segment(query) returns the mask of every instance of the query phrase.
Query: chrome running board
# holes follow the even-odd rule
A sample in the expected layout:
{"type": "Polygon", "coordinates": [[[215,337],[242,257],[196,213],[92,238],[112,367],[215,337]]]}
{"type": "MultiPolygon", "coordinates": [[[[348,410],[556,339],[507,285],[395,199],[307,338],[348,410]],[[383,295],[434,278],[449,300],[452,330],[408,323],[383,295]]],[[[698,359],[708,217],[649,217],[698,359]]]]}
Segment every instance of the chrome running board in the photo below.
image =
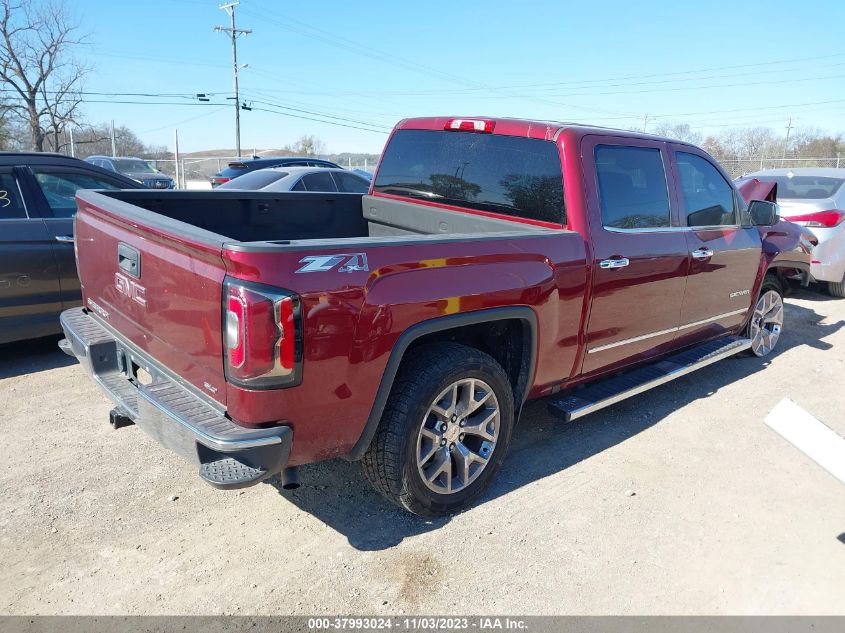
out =
{"type": "Polygon", "coordinates": [[[550,413],[567,421],[574,420],[666,383],[718,361],[749,349],[751,345],[751,339],[737,337],[727,337],[714,340],[675,354],[650,365],[645,366],[571,390],[549,402],[548,408],[550,413]]]}

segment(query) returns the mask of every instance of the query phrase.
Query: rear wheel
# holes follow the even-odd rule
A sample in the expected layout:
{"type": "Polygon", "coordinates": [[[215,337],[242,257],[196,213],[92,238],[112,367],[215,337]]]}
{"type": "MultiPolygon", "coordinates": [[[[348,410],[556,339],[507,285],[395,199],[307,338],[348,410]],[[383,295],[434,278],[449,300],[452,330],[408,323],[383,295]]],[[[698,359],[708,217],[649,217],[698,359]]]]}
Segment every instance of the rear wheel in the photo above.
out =
{"type": "Polygon", "coordinates": [[[513,393],[505,371],[493,358],[477,349],[454,343],[444,343],[425,346],[413,352],[404,363],[398,375],[375,436],[363,459],[364,473],[376,489],[390,500],[416,514],[429,515],[449,514],[469,505],[489,484],[503,461],[510,440],[514,419],[513,393]]]}
{"type": "Polygon", "coordinates": [[[768,356],[774,349],[781,335],[784,322],[784,312],[783,291],[780,283],[775,277],[767,276],[764,280],[751,318],[746,329],[746,335],[751,341],[751,352],[758,357],[768,356]]]}
{"type": "Polygon", "coordinates": [[[839,282],[828,282],[828,291],[832,296],[841,298],[845,298],[845,276],[843,276],[843,280],[839,282]]]}

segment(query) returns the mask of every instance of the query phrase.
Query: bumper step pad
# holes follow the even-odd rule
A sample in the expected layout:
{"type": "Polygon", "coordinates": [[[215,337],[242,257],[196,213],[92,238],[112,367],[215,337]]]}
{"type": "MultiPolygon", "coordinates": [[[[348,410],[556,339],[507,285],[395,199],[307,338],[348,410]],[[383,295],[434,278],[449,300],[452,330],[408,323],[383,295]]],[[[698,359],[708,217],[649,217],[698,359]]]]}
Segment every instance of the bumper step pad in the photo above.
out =
{"type": "Polygon", "coordinates": [[[268,474],[266,470],[252,467],[231,457],[226,457],[212,462],[200,464],[199,474],[202,479],[213,486],[221,488],[232,489],[250,486],[266,478],[268,474]]]}
{"type": "Polygon", "coordinates": [[[622,374],[590,384],[583,388],[573,390],[550,401],[547,408],[551,414],[566,421],[570,421],[606,407],[697,370],[724,358],[732,356],[749,348],[751,343],[749,339],[738,337],[727,337],[714,340],[675,354],[653,364],[644,366],[622,374]]]}
{"type": "Polygon", "coordinates": [[[131,421],[166,447],[199,466],[201,479],[218,488],[240,488],[256,484],[282,471],[287,464],[292,440],[292,429],[286,425],[261,428],[249,428],[239,425],[227,417],[220,406],[173,376],[155,360],[116,333],[112,333],[94,317],[79,307],[62,312],[61,322],[66,338],[59,344],[62,350],[77,358],[82,366],[117,405],[110,416],[113,426],[122,426],[131,421]],[[143,367],[151,376],[152,382],[140,385],[126,374],[130,363],[143,367]]]}

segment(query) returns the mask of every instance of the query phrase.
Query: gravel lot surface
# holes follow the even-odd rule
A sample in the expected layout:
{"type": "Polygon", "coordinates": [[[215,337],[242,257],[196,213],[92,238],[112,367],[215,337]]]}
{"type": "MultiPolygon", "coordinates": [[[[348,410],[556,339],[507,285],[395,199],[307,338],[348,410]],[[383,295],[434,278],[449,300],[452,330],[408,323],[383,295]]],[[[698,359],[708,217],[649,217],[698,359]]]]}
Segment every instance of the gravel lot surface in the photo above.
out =
{"type": "Polygon", "coordinates": [[[58,351],[54,340],[0,347],[0,485],[0,614],[400,614],[405,613],[636,614],[845,614],[845,487],[763,424],[766,413],[787,395],[845,436],[845,301],[802,290],[788,301],[785,333],[773,358],[732,358],[567,426],[547,415],[543,401],[528,406],[499,479],[476,507],[449,519],[427,521],[403,513],[371,491],[358,465],[335,460],[301,469],[302,488],[290,494],[271,483],[236,492],[220,492],[200,482],[193,469],[134,427],[113,431],[106,422],[110,404],[76,363],[58,351]]]}

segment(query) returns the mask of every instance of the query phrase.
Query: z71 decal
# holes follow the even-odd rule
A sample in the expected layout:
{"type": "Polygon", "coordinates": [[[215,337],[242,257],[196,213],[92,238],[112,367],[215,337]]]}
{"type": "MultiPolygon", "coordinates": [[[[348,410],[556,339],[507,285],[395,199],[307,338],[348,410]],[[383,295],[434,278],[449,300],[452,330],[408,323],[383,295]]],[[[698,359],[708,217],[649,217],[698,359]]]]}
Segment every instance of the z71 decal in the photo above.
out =
{"type": "Polygon", "coordinates": [[[338,266],[337,272],[345,272],[368,271],[368,266],[367,255],[363,253],[349,254],[317,255],[303,257],[299,263],[305,264],[294,272],[299,273],[326,272],[333,270],[338,266]]]}

